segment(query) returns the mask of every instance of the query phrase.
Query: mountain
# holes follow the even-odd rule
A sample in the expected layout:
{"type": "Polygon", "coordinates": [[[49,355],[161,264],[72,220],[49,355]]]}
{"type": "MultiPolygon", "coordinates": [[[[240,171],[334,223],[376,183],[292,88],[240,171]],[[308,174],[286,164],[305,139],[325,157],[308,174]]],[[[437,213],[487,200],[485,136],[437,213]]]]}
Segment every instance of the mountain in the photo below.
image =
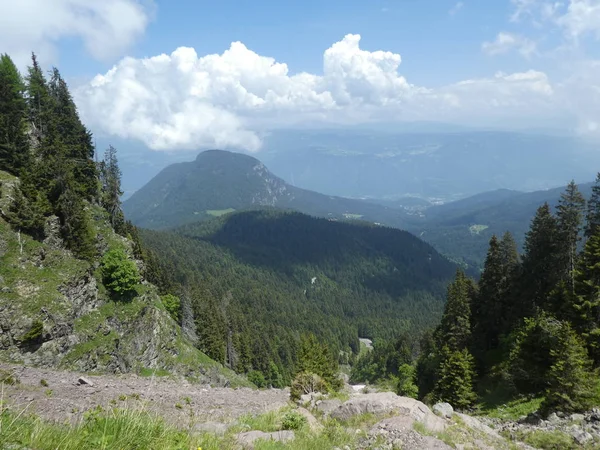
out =
{"type": "Polygon", "coordinates": [[[533,191],[565,185],[570,179],[593,180],[600,165],[600,155],[595,144],[572,137],[493,131],[478,131],[432,132],[399,130],[390,127],[388,132],[360,129],[316,130],[285,130],[274,132],[265,139],[260,158],[271,170],[293,185],[327,194],[356,198],[384,198],[411,195],[430,200],[451,201],[484,192],[502,189],[533,191]]]}
{"type": "Polygon", "coordinates": [[[141,231],[142,240],[161,260],[170,262],[169,270],[179,282],[193,306],[202,349],[212,357],[241,371],[251,368],[262,371],[268,376],[272,362],[284,376],[289,376],[295,363],[298,335],[310,331],[347,355],[358,352],[358,337],[388,338],[406,330],[416,338],[439,318],[443,307],[446,284],[456,271],[456,266],[440,255],[434,248],[405,231],[363,223],[340,222],[270,208],[259,210],[238,212],[208,221],[189,224],[171,231],[141,231]]]}
{"type": "MultiPolygon", "coordinates": [[[[565,187],[524,193],[506,190],[502,190],[484,193],[458,201],[425,209],[420,216],[412,216],[406,229],[433,245],[437,250],[455,260],[476,268],[482,267],[487,251],[489,240],[493,234],[499,236],[508,231],[512,233],[520,250],[524,242],[525,235],[538,207],[547,201],[552,208],[556,206],[565,187]]],[[[579,188],[586,199],[590,196],[593,183],[579,184],[579,188]]]]}
{"type": "Polygon", "coordinates": [[[338,219],[360,219],[401,227],[405,215],[403,211],[362,201],[324,195],[291,186],[270,172],[259,160],[244,154],[215,150],[201,152],[193,162],[179,163],[166,167],[145,186],[124,202],[123,207],[128,218],[141,227],[157,229],[176,226],[220,215],[235,210],[266,206],[297,210],[308,214],[338,219]]]}

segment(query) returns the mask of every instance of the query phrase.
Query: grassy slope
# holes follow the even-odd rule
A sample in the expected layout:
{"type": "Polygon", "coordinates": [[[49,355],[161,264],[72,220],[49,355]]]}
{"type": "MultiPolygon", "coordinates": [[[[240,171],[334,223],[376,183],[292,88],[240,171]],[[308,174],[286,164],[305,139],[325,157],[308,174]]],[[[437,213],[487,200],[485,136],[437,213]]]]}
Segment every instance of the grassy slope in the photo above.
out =
{"type": "MultiPolygon", "coordinates": [[[[143,374],[157,369],[164,374],[169,372],[189,376],[208,375],[213,378],[224,377],[234,385],[250,385],[247,381],[215,362],[184,339],[180,328],[168,315],[154,286],[144,283],[137,286],[135,297],[127,302],[113,301],[104,287],[99,269],[93,270],[89,263],[77,259],[64,249],[54,248],[13,231],[7,222],[0,218],[0,321],[9,324],[12,340],[5,334],[0,337],[0,358],[9,361],[79,370],[106,371],[125,370],[143,374]],[[97,290],[87,304],[78,305],[61,293],[61,288],[81,281],[91,274],[88,284],[97,286],[97,290]],[[45,342],[41,347],[29,349],[19,348],[17,341],[37,319],[44,324],[45,342]],[[54,329],[59,322],[71,328],[69,337],[56,336],[54,329]],[[68,339],[67,349],[61,348],[68,339]],[[151,364],[143,363],[152,360],[151,364]]],[[[115,234],[109,226],[104,211],[96,207],[89,207],[96,233],[106,249],[121,246],[131,253],[130,242],[115,234]]],[[[3,190],[0,206],[4,211],[7,207],[7,196],[16,178],[0,171],[3,190]]]]}

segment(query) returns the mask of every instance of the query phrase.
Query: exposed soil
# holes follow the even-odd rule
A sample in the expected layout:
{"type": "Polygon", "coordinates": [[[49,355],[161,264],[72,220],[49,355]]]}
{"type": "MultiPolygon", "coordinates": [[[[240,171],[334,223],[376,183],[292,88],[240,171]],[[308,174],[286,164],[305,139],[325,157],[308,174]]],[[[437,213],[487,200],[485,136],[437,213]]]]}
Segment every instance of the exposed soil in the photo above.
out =
{"type": "Polygon", "coordinates": [[[185,380],[178,380],[162,377],[142,377],[134,375],[92,375],[27,367],[0,363],[0,368],[14,373],[21,382],[15,385],[3,385],[2,400],[17,411],[32,412],[48,420],[77,422],[83,413],[98,406],[105,408],[118,407],[136,407],[157,413],[171,423],[181,426],[193,426],[198,423],[209,422],[228,423],[247,413],[260,413],[279,409],[287,404],[289,397],[289,391],[276,389],[266,390],[216,388],[206,385],[192,384],[185,380]],[[92,385],[78,383],[81,376],[90,381],[92,385]]]}

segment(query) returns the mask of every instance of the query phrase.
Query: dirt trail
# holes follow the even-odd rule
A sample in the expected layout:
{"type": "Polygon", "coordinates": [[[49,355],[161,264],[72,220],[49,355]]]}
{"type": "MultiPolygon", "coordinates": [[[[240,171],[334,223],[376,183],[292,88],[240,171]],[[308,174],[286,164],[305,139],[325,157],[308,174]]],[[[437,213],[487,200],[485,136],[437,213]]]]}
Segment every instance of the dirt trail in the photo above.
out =
{"type": "Polygon", "coordinates": [[[12,386],[4,385],[3,400],[19,411],[24,410],[34,412],[44,418],[63,422],[64,420],[77,421],[85,411],[100,406],[107,408],[118,406],[137,407],[158,413],[168,421],[180,426],[208,422],[227,423],[247,413],[259,413],[278,409],[285,405],[289,398],[289,392],[285,390],[254,390],[247,388],[234,389],[228,388],[212,388],[206,385],[191,384],[185,380],[177,380],[155,377],[141,377],[134,375],[102,375],[96,376],[78,373],[34,368],[0,363],[0,368],[15,373],[21,383],[12,386]],[[93,385],[79,384],[78,380],[82,376],[93,383],[93,385]]]}

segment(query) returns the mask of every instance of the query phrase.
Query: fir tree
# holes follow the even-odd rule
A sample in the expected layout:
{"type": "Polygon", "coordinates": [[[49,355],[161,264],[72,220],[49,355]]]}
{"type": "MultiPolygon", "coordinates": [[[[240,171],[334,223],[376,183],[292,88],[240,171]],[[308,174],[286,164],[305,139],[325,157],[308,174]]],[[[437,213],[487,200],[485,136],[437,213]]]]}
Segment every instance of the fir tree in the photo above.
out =
{"type": "Polygon", "coordinates": [[[26,84],[28,115],[33,137],[35,141],[35,146],[38,150],[38,154],[42,156],[46,154],[47,148],[41,147],[43,142],[48,135],[52,122],[52,116],[54,108],[53,102],[49,92],[47,81],[39,64],[36,55],[32,53],[32,64],[28,69],[28,74],[26,78],[26,84]]]}
{"type": "Polygon", "coordinates": [[[30,157],[27,136],[27,106],[24,96],[25,87],[22,78],[12,60],[8,55],[4,54],[0,56],[0,168],[18,176],[30,163],[30,157]]]}

